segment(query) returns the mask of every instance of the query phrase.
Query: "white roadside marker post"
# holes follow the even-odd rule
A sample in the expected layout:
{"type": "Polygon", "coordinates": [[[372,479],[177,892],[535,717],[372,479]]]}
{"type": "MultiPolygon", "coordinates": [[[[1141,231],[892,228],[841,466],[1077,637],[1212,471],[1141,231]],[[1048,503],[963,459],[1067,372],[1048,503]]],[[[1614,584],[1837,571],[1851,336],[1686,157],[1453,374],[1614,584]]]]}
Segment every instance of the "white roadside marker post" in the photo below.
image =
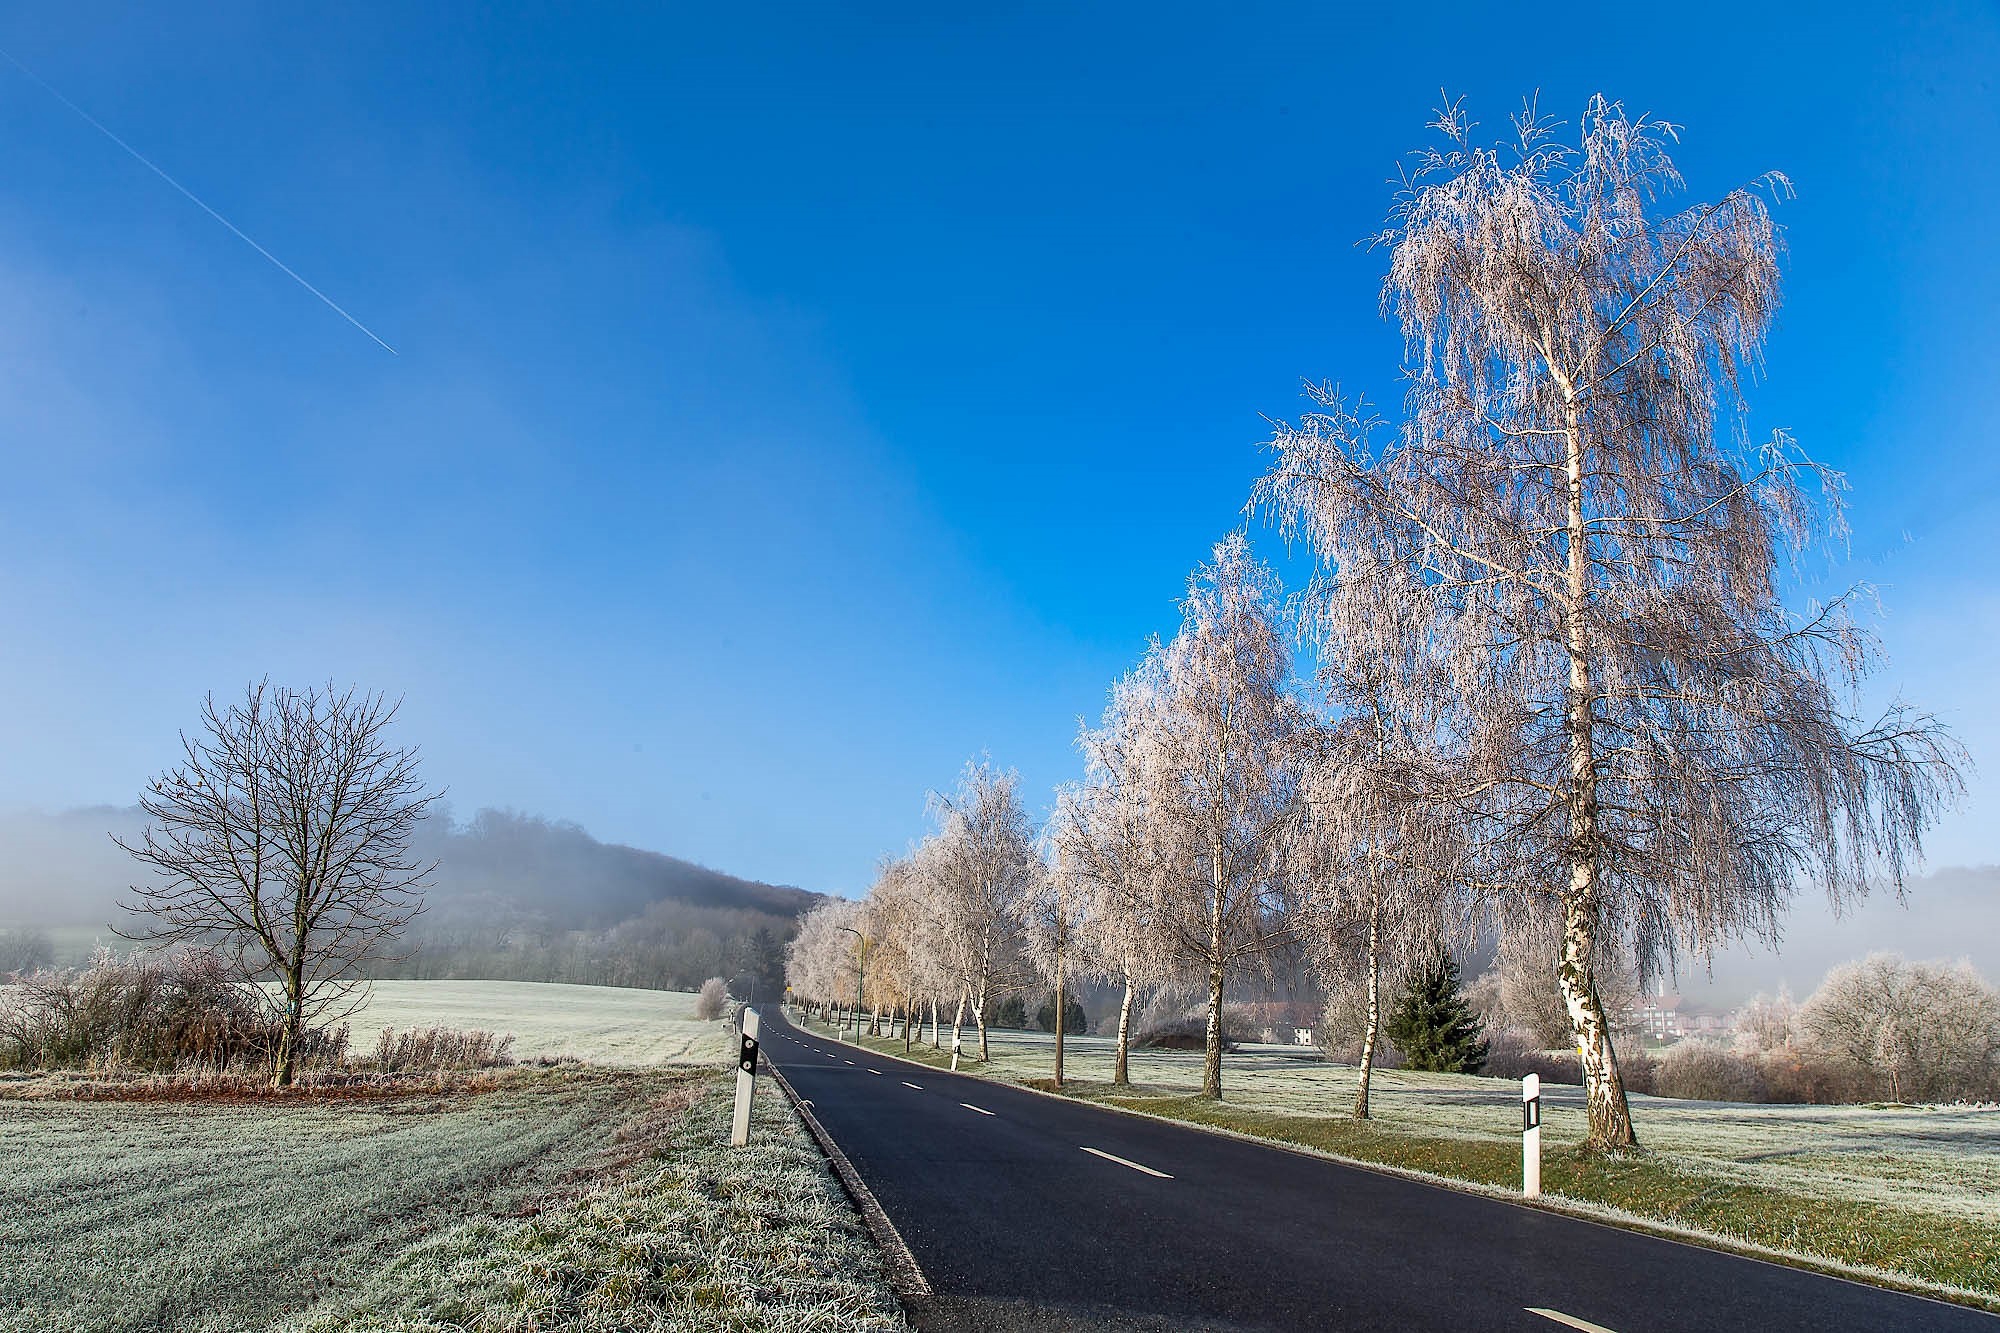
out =
{"type": "Polygon", "coordinates": [[[743,1022],[736,1081],[736,1087],[731,1142],[732,1146],[745,1146],[748,1140],[750,1117],[759,1049],[759,1016],[755,1008],[744,1008],[742,1016],[743,1022]]]}
{"type": "Polygon", "coordinates": [[[1539,1074],[1529,1073],[1523,1079],[1522,1095],[1523,1103],[1523,1192],[1525,1198],[1535,1199],[1541,1196],[1540,1167],[1541,1163],[1540,1092],[1539,1074]]]}

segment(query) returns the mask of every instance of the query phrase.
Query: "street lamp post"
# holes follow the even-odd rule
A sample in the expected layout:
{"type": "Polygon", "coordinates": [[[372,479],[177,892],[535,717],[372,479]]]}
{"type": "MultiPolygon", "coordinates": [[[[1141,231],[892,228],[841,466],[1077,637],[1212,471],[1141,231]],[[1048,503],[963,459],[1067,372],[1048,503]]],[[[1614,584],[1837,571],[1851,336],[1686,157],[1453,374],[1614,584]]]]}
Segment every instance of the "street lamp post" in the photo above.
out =
{"type": "Polygon", "coordinates": [[[859,943],[859,965],[857,979],[856,1003],[854,1013],[854,1021],[856,1040],[858,1045],[860,1034],[860,1012],[863,1001],[863,989],[865,980],[866,938],[858,929],[851,927],[841,927],[845,932],[855,934],[859,943]]]}

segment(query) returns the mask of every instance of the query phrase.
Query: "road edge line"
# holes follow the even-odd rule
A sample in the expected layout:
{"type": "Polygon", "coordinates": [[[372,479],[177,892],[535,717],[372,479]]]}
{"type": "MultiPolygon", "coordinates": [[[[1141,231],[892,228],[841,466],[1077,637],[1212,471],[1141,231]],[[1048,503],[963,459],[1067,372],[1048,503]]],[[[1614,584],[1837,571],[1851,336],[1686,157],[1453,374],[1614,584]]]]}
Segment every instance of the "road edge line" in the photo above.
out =
{"type": "Polygon", "coordinates": [[[928,1299],[934,1291],[901,1235],[843,1151],[817,1119],[807,1101],[800,1097],[774,1063],[769,1070],[828,1160],[842,1186],[861,1215],[863,1222],[883,1254],[885,1274],[894,1293],[905,1302],[928,1299]]]}

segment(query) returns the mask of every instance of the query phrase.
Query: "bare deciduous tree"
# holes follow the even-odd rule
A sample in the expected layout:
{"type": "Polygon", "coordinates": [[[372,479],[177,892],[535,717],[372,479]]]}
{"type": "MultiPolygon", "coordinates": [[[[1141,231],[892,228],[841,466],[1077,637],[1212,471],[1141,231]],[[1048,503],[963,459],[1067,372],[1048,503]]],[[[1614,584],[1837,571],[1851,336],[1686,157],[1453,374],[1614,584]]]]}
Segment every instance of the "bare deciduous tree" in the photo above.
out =
{"type": "Polygon", "coordinates": [[[1362,1038],[1353,1117],[1369,1118],[1372,1077],[1382,1030],[1382,991],[1385,960],[1403,959],[1467,933],[1464,899],[1456,873],[1456,841],[1436,807],[1422,798],[1428,780],[1399,744],[1392,748],[1384,717],[1363,710],[1320,732],[1320,742],[1300,765],[1298,811],[1288,828],[1286,854],[1298,922],[1310,960],[1329,996],[1352,985],[1351,971],[1359,965],[1362,1038]]]}
{"type": "Polygon", "coordinates": [[[1447,144],[1421,158],[1382,238],[1391,255],[1384,299],[1405,333],[1408,387],[1402,428],[1378,449],[1367,412],[1322,386],[1318,412],[1276,434],[1277,463],[1257,495],[1316,548],[1336,551],[1370,528],[1422,576],[1425,638],[1446,667],[1467,780],[1449,796],[1482,853],[1479,884],[1505,923],[1540,915],[1560,923],[1559,981],[1581,1053],[1593,1147],[1636,1143],[1593,966],[1602,934],[1621,936],[1649,969],[1742,935],[1776,937],[1780,914],[1802,880],[1819,880],[1838,903],[1861,896],[1878,877],[1900,886],[1934,812],[1958,790],[1960,752],[1932,718],[1898,705],[1874,722],[1856,716],[1855,689],[1874,647],[1848,614],[1858,591],[1798,615],[1781,598],[1784,565],[1839,529],[1840,478],[1807,460],[1782,433],[1754,452],[1740,446],[1741,384],[1756,363],[1778,300],[1779,242],[1766,199],[1788,188],[1781,176],[1682,212],[1664,206],[1681,184],[1666,150],[1675,131],[1597,98],[1569,147],[1530,109],[1511,148],[1475,148],[1455,107],[1439,118],[1447,144]]]}
{"type": "Polygon", "coordinates": [[[904,898],[906,907],[890,914],[909,938],[902,948],[906,984],[913,1001],[928,1008],[933,1048],[941,1046],[940,1007],[951,1003],[960,992],[959,977],[952,965],[953,916],[948,898],[941,889],[946,851],[933,836],[921,843],[898,863],[901,874],[893,888],[904,898]]]}
{"type": "Polygon", "coordinates": [[[1799,1038],[1799,1007],[1787,986],[1781,985],[1775,996],[1759,992],[1741,1007],[1737,1021],[1735,1046],[1739,1053],[1761,1055],[1795,1046],[1799,1038]]]}
{"type": "Polygon", "coordinates": [[[893,1036],[893,1014],[901,1013],[906,1051],[913,1042],[912,1026],[918,1001],[936,995],[935,971],[928,957],[934,942],[926,929],[929,905],[923,899],[923,884],[910,858],[886,858],[864,903],[862,928],[871,943],[868,982],[871,997],[891,1007],[893,1036]]]}
{"type": "MultiPolygon", "coordinates": [[[[1552,920],[1523,921],[1500,936],[1494,968],[1498,991],[1496,1021],[1530,1036],[1543,1049],[1556,1050],[1574,1047],[1574,1027],[1555,971],[1561,948],[1560,934],[1552,920]]],[[[1636,1007],[1644,992],[1637,969],[1624,955],[1620,942],[1608,933],[1598,939],[1591,972],[1608,1021],[1616,1028],[1621,1017],[1636,1007]]]]}
{"type": "Polygon", "coordinates": [[[53,963],[55,956],[52,941],[46,932],[27,927],[0,930],[0,977],[28,973],[53,963]]]}
{"type": "Polygon", "coordinates": [[[440,794],[423,792],[415,749],[393,747],[388,736],[398,705],[356,689],[297,690],[258,683],[226,710],[208,697],[197,734],[182,734],[183,762],[150,781],[139,803],[151,822],[138,842],[117,844],[161,876],[154,884],[133,887],[134,902],[122,905],[145,921],[133,938],[210,946],[226,961],[230,975],[279,1008],[281,1031],[273,1078],[279,1087],[291,1084],[302,1031],[351,1007],[362,985],[358,965],[383,953],[422,906],[421,889],[434,866],[411,854],[411,836],[440,794]]]}

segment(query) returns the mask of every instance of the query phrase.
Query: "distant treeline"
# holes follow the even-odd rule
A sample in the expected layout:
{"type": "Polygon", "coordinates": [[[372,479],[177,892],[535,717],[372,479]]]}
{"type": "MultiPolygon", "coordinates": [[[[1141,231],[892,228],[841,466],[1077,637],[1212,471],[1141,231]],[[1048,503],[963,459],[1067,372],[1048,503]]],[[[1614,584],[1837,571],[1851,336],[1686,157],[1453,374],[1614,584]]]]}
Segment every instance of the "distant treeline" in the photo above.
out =
{"type": "Polygon", "coordinates": [[[693,990],[709,977],[735,978],[739,973],[756,978],[760,994],[775,995],[783,986],[783,945],[795,931],[794,918],[753,910],[703,907],[669,901],[654,904],[638,916],[602,930],[560,929],[544,920],[522,918],[512,924],[442,926],[421,921],[408,940],[408,957],[373,964],[370,975],[382,978],[510,980],[693,990]]]}
{"type": "Polygon", "coordinates": [[[436,822],[427,832],[425,854],[439,863],[423,912],[404,939],[405,958],[373,964],[372,975],[397,978],[523,980],[693,990],[709,977],[750,974],[764,987],[781,987],[783,947],[795,932],[797,914],[821,900],[816,893],[732,876],[663,854],[598,841],[578,826],[505,811],[482,810],[467,823],[436,822]]]}
{"type": "MultiPolygon", "coordinates": [[[[796,932],[796,918],[823,898],[806,890],[737,877],[668,855],[598,841],[578,825],[488,808],[461,822],[442,813],[423,824],[415,850],[438,866],[424,893],[425,908],[400,941],[401,961],[372,963],[370,973],[379,977],[557,981],[692,990],[711,976],[756,975],[761,995],[782,986],[782,950],[796,932]]],[[[145,820],[137,809],[98,807],[49,816],[19,814],[0,818],[0,938],[0,975],[81,959],[66,940],[84,922],[137,927],[114,906],[140,871],[106,834],[138,837],[145,820]]],[[[127,947],[107,928],[91,934],[122,954],[127,947]]]]}

